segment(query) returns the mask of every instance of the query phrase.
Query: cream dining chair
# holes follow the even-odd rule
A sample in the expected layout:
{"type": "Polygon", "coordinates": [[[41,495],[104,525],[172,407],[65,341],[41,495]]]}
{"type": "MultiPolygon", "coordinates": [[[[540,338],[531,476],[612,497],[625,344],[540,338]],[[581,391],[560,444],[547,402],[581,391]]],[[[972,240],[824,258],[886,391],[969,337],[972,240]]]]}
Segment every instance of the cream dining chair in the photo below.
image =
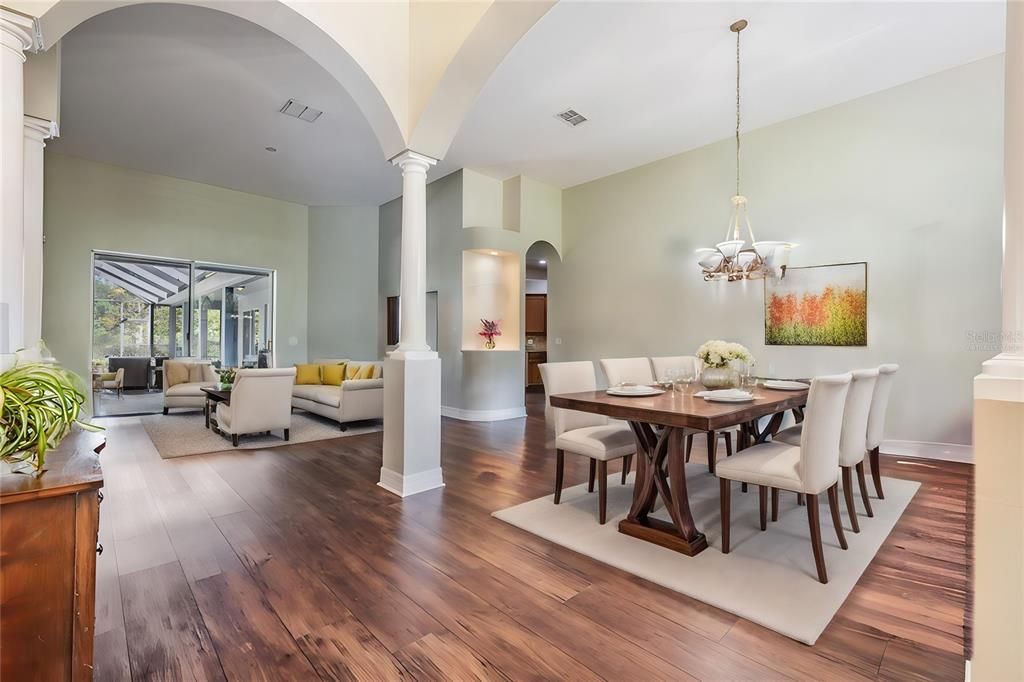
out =
{"type": "MultiPolygon", "coordinates": [[[[556,455],[556,470],[554,503],[559,505],[564,475],[564,452],[578,454],[590,459],[588,491],[593,492],[596,475],[599,491],[599,520],[602,525],[606,522],[607,494],[607,463],[611,460],[632,457],[636,451],[636,443],[631,429],[624,423],[611,420],[605,416],[559,408],[550,408],[554,423],[556,455]]],[[[547,396],[561,394],[596,390],[596,373],[592,362],[541,363],[539,367],[547,396]]]]}
{"type": "Polygon", "coordinates": [[[867,444],[873,481],[876,493],[879,499],[884,499],[879,462],[879,451],[884,435],[884,428],[888,402],[895,374],[900,367],[896,364],[884,364],[878,367],[879,375],[872,398],[872,402],[867,425],[867,444]]]}
{"type": "MultiPolygon", "coordinates": [[[[873,517],[865,479],[864,460],[867,453],[867,428],[872,399],[879,373],[878,369],[864,369],[851,372],[852,378],[844,409],[839,461],[844,496],[852,530],[856,533],[860,532],[853,492],[853,474],[856,470],[860,492],[867,516],[873,517]]],[[[803,423],[778,432],[773,440],[795,445],[800,445],[803,423]]],[[[777,516],[777,493],[773,490],[773,521],[777,516]]]]}
{"type": "Polygon", "coordinates": [[[718,465],[717,474],[720,480],[722,551],[727,554],[730,550],[731,482],[738,481],[759,486],[760,527],[763,532],[767,526],[767,494],[771,488],[805,494],[812,549],[819,582],[828,583],[821,536],[818,495],[827,493],[834,529],[842,549],[848,548],[839,515],[837,486],[839,471],[839,454],[845,404],[851,381],[851,374],[818,377],[812,381],[799,446],[776,441],[759,444],[741,451],[718,465]]]}

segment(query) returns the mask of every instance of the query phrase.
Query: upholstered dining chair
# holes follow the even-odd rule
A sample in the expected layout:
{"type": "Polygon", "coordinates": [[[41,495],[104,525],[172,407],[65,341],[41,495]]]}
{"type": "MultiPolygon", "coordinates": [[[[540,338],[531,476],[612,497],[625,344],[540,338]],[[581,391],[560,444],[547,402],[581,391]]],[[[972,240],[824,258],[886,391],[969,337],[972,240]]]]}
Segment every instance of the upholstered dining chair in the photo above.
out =
{"type": "Polygon", "coordinates": [[[631,383],[639,385],[654,385],[655,379],[650,359],[646,357],[601,359],[600,364],[608,382],[608,387],[613,387],[623,383],[631,383]]]}
{"type": "MultiPolygon", "coordinates": [[[[554,423],[556,455],[556,470],[554,503],[559,505],[564,475],[564,452],[589,457],[590,465],[588,491],[593,492],[596,475],[599,492],[599,520],[602,525],[606,522],[607,504],[607,463],[615,459],[624,459],[623,472],[627,472],[625,458],[630,458],[636,453],[636,443],[631,429],[624,423],[611,420],[605,416],[559,408],[550,408],[554,423]]],[[[596,390],[596,374],[593,362],[583,362],[543,363],[539,366],[546,395],[552,395],[596,390]]]]}
{"type": "Polygon", "coordinates": [[[848,549],[840,518],[838,504],[839,455],[845,404],[851,381],[851,374],[816,377],[812,382],[808,397],[806,414],[802,428],[800,445],[796,446],[775,440],[745,449],[718,464],[717,473],[720,480],[722,551],[727,554],[730,550],[731,485],[734,480],[759,486],[760,527],[763,532],[767,526],[767,494],[771,488],[805,494],[812,549],[819,582],[828,583],[821,536],[818,495],[826,492],[834,528],[842,550],[848,549]]]}
{"type": "Polygon", "coordinates": [[[237,447],[241,435],[282,429],[285,442],[290,438],[292,389],[295,381],[296,367],[267,369],[238,369],[231,392],[230,403],[222,402],[217,403],[217,423],[220,430],[231,435],[233,446],[237,447]]]}
{"type": "MultiPolygon", "coordinates": [[[[864,460],[867,454],[867,428],[872,399],[879,373],[877,369],[854,370],[844,409],[839,461],[844,497],[853,532],[859,533],[860,529],[853,494],[853,474],[856,470],[860,492],[867,517],[873,517],[865,479],[864,460]]],[[[773,439],[792,445],[800,445],[803,423],[779,432],[773,439]]],[[[777,517],[777,493],[772,491],[773,498],[772,517],[774,521],[777,517]]]]}
{"type": "MultiPolygon", "coordinates": [[[[663,378],[667,377],[669,370],[685,370],[693,373],[696,380],[699,376],[701,366],[698,359],[694,356],[663,356],[661,357],[651,357],[650,360],[655,379],[659,381],[663,378]]],[[[739,432],[741,426],[735,425],[720,429],[716,433],[716,437],[722,437],[725,441],[727,456],[731,456],[733,452],[733,435],[739,432]]],[[[694,430],[687,430],[685,442],[685,460],[689,462],[691,453],[694,434],[702,432],[694,430]]],[[[709,460],[709,468],[713,466],[709,460]]],[[[711,449],[709,446],[709,458],[711,449]]]]}
{"type": "Polygon", "coordinates": [[[875,387],[868,420],[867,431],[867,446],[875,491],[879,499],[884,499],[879,462],[879,449],[884,436],[885,421],[888,402],[895,374],[900,367],[896,364],[884,364],[878,367],[879,375],[875,387]]]}

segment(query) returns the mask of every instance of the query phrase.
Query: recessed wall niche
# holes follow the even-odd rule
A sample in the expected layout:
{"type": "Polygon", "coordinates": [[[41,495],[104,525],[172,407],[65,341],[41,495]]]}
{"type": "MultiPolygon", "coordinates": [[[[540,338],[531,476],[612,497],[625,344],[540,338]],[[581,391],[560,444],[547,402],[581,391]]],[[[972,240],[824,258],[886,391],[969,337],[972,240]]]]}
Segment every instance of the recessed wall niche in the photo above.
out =
{"type": "Polygon", "coordinates": [[[502,351],[517,351],[521,349],[520,330],[521,283],[520,258],[517,253],[484,249],[474,249],[462,251],[462,307],[463,313],[462,350],[490,352],[502,351]],[[496,347],[493,351],[487,351],[484,347],[485,339],[479,335],[482,319],[500,321],[502,335],[494,339],[496,347]]]}

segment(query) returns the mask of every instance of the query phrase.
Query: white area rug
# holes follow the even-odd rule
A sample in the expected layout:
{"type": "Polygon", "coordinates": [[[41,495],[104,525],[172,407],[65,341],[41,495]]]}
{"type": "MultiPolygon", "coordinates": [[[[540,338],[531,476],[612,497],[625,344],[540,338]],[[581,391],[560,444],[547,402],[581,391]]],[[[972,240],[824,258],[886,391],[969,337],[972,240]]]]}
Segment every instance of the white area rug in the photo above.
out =
{"type": "MultiPolygon", "coordinates": [[[[817,580],[810,542],[806,508],[797,506],[794,493],[780,493],[779,522],[769,522],[767,531],[760,532],[757,486],[744,495],[736,482],[732,497],[731,552],[727,555],[721,553],[719,485],[703,463],[687,465],[687,480],[692,512],[699,529],[706,534],[710,546],[694,558],[617,532],[617,524],[627,514],[632,498],[632,475],[626,486],[619,484],[619,473],[609,477],[608,522],[602,527],[598,522],[598,494],[587,492],[585,483],[564,490],[559,506],[548,496],[495,512],[492,516],[553,542],[776,631],[812,646],[840,607],[920,487],[918,482],[884,478],[885,500],[871,499],[875,518],[858,515],[862,531],[857,535],[850,530],[843,500],[839,500],[849,549],[844,551],[838,546],[824,494],[821,498],[822,533],[829,583],[824,585],[817,580]]],[[[653,516],[668,520],[663,506],[653,516]]],[[[859,510],[863,509],[858,493],[855,500],[859,510]]]]}
{"type": "MultiPolygon", "coordinates": [[[[230,438],[226,438],[206,428],[202,411],[172,412],[167,415],[152,415],[139,418],[142,424],[161,457],[165,459],[233,449],[230,438]]],[[[348,424],[347,430],[342,432],[338,423],[324,418],[297,411],[293,413],[289,441],[284,441],[281,431],[274,431],[271,435],[257,434],[241,436],[239,449],[262,449],[297,443],[331,439],[380,431],[383,424],[379,421],[357,422],[348,424]]]]}

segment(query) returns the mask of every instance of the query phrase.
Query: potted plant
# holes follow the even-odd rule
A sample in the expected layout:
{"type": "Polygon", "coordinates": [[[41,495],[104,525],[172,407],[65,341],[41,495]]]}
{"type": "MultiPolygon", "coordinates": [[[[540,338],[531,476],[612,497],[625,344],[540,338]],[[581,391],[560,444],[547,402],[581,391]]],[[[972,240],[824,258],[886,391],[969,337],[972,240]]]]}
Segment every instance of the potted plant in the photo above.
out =
{"type": "Polygon", "coordinates": [[[219,370],[219,388],[222,390],[231,390],[236,376],[236,368],[228,367],[219,370]]]}
{"type": "Polygon", "coordinates": [[[0,374],[0,460],[11,466],[12,471],[40,475],[45,472],[45,458],[48,450],[57,446],[76,424],[87,430],[96,431],[101,428],[78,419],[86,399],[81,378],[71,371],[48,362],[20,362],[0,374]]]}
{"type": "Polygon", "coordinates": [[[738,372],[729,365],[732,361],[737,360],[752,365],[754,361],[753,357],[745,347],[737,343],[732,343],[721,340],[711,340],[706,342],[698,349],[696,354],[703,364],[700,380],[707,389],[737,388],[740,384],[740,377],[738,372]]]}
{"type": "Polygon", "coordinates": [[[482,330],[478,334],[486,339],[485,348],[489,350],[496,348],[494,337],[501,336],[500,321],[496,321],[481,319],[482,330]]]}

